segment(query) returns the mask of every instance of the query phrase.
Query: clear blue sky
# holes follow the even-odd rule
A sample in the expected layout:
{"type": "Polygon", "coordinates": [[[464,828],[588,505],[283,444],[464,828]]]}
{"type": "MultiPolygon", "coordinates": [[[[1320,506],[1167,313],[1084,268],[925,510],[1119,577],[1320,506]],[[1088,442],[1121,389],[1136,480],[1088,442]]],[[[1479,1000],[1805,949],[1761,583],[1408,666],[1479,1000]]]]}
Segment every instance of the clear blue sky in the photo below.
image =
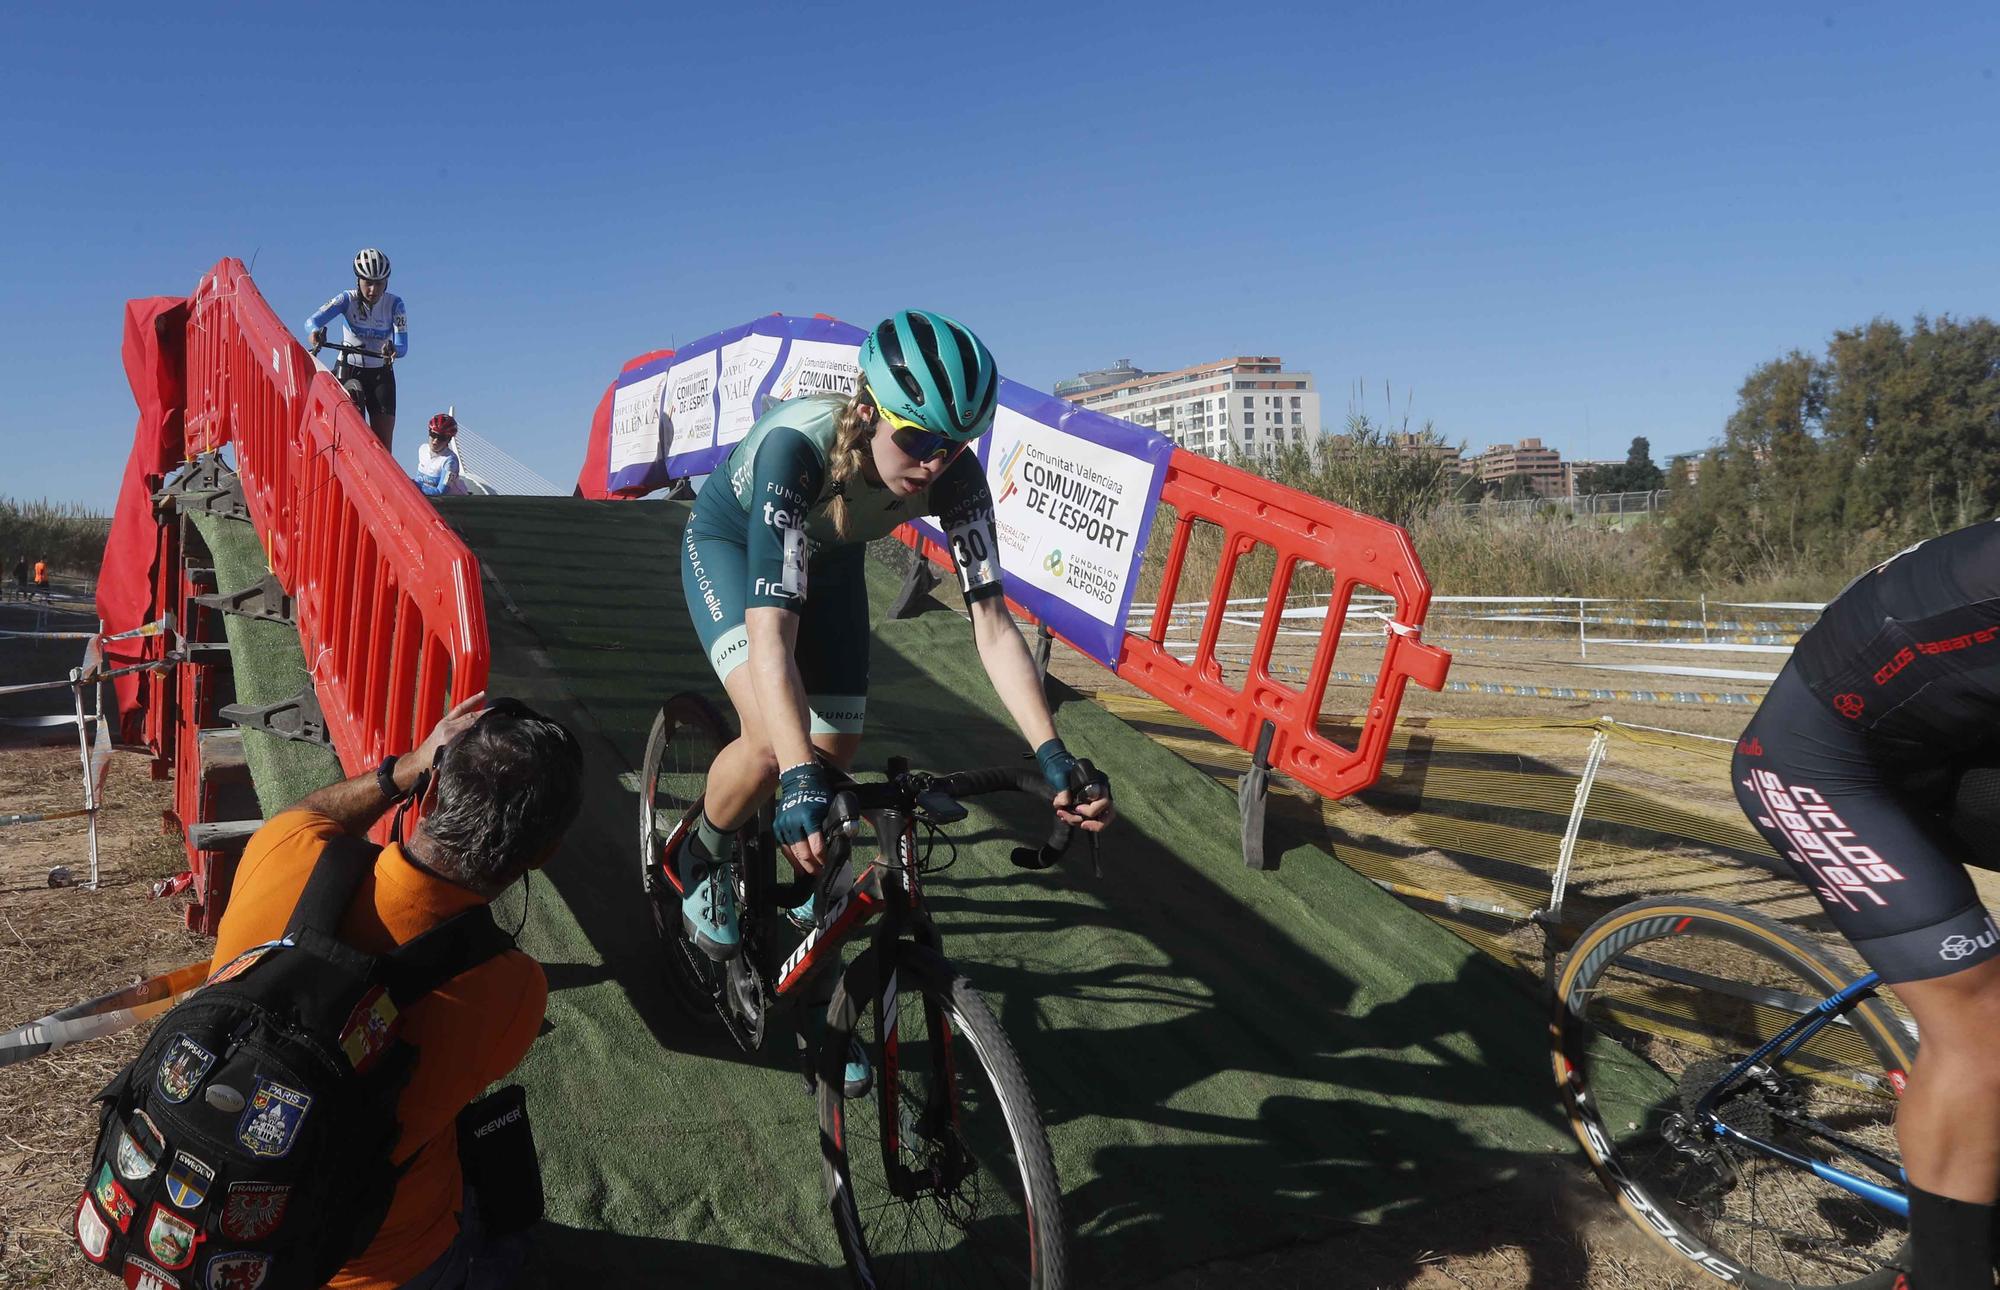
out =
{"type": "Polygon", "coordinates": [[[906,304],[946,309],[981,331],[1009,374],[1036,387],[1123,356],[1160,369],[1242,352],[1275,353],[1315,373],[1336,424],[1357,378],[1471,447],[1537,434],[1570,455],[1619,456],[1636,433],[1662,454],[1708,443],[1755,365],[1873,316],[1992,313],[2000,190],[2000,13],[1990,5],[1334,6],[1164,3],[1137,5],[647,5],[608,14],[589,4],[235,6],[15,5],[0,16],[9,80],[0,117],[0,493],[109,505],[129,445],[133,411],[117,356],[123,299],[186,292],[219,256],[240,255],[290,325],[346,284],[357,246],[387,249],[412,317],[412,354],[398,372],[405,427],[454,402],[469,425],[561,483],[574,479],[592,406],[625,357],[774,311],[832,313],[863,324],[906,304]]]}

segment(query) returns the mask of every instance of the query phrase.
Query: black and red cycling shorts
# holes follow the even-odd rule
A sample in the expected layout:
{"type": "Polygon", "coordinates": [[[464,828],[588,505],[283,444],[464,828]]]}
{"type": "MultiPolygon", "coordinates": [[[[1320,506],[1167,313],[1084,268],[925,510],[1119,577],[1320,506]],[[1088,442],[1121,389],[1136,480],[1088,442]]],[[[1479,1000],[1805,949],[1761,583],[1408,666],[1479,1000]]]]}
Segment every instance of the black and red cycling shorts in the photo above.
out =
{"type": "Polygon", "coordinates": [[[1732,766],[1738,802],[1754,826],[1813,889],[1832,922],[1886,982],[1909,982],[1949,975],[2000,955],[2000,932],[1974,888],[1966,866],[1991,867],[1989,857],[1978,853],[1962,821],[1954,824],[1953,803],[1964,767],[1945,765],[1907,772],[1882,744],[1815,694],[1795,666],[1787,664],[1739,741],[1732,766]]]}

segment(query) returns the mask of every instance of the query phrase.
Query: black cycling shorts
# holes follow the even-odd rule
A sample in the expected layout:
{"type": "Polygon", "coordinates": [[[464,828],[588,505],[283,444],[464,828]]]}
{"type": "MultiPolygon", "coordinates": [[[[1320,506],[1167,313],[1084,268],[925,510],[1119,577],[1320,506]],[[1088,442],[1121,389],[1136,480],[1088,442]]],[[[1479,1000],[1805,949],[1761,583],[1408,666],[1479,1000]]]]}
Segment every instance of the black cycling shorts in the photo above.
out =
{"type": "Polygon", "coordinates": [[[1943,977],[2000,955],[2000,930],[1982,905],[1966,866],[1989,867],[1974,840],[1993,846],[1990,824],[1972,828],[1955,806],[1968,775],[1965,765],[1904,772],[1884,749],[1814,695],[1794,666],[1787,664],[1739,741],[1733,762],[1736,797],[1751,822],[1814,891],[1833,923],[1884,980],[1893,983],[1943,977]]]}
{"type": "Polygon", "coordinates": [[[378,367],[347,367],[340,378],[342,386],[372,424],[382,416],[394,417],[396,413],[396,386],[393,368],[387,365],[378,367]]]}

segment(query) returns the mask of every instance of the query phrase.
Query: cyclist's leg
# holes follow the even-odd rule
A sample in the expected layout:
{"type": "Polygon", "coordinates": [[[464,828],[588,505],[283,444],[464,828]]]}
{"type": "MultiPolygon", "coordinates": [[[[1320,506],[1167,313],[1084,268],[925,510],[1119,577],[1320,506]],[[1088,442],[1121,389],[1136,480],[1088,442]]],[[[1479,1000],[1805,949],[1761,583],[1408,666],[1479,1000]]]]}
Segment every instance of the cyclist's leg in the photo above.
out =
{"type": "Polygon", "coordinates": [[[795,654],[811,711],[811,742],[843,769],[850,769],[863,734],[868,690],[871,641],[866,581],[865,548],[859,544],[834,549],[815,563],[812,573],[813,594],[802,616],[795,654]]]}
{"type": "Polygon", "coordinates": [[[368,397],[363,378],[360,374],[366,369],[352,368],[343,368],[339,382],[353,404],[366,418],[368,397]]]}
{"type": "Polygon", "coordinates": [[[384,448],[393,454],[393,441],[397,410],[397,397],[395,375],[392,366],[375,369],[378,373],[371,396],[370,424],[384,448]]]}
{"type": "Polygon", "coordinates": [[[703,793],[706,821],[725,833],[742,827],[776,786],[777,770],[750,678],[741,666],[749,657],[743,598],[748,555],[740,536],[703,530],[700,506],[682,534],[681,573],[684,598],[699,639],[737,714],[738,735],[711,762],[703,793]]]}
{"type": "Polygon", "coordinates": [[[1788,666],[1744,734],[1735,757],[1736,795],[1753,824],[1814,888],[1830,919],[1916,1016],[1922,1043],[1898,1115],[1898,1136],[1912,1189],[1911,1239],[1918,1287],[1951,1290],[1969,1284],[1991,1287],[1990,1223],[2000,1180],[2000,934],[1966,874],[1967,845],[1946,826],[1936,807],[1889,780],[1875,748],[1816,699],[1788,666]]]}

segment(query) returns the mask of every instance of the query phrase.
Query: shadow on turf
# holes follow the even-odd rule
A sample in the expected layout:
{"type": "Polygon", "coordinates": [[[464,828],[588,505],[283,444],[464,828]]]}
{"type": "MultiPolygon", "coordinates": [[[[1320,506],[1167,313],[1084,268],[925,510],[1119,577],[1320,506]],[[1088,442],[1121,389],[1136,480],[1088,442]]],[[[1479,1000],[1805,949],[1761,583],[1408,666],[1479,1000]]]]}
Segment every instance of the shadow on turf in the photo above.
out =
{"type": "Polygon", "coordinates": [[[529,1256],[518,1285],[523,1290],[573,1290],[580,1277],[596,1276],[604,1286],[663,1285],[771,1287],[836,1285],[840,1274],[814,1263],[700,1243],[575,1228],[544,1220],[533,1229],[529,1256]]]}

